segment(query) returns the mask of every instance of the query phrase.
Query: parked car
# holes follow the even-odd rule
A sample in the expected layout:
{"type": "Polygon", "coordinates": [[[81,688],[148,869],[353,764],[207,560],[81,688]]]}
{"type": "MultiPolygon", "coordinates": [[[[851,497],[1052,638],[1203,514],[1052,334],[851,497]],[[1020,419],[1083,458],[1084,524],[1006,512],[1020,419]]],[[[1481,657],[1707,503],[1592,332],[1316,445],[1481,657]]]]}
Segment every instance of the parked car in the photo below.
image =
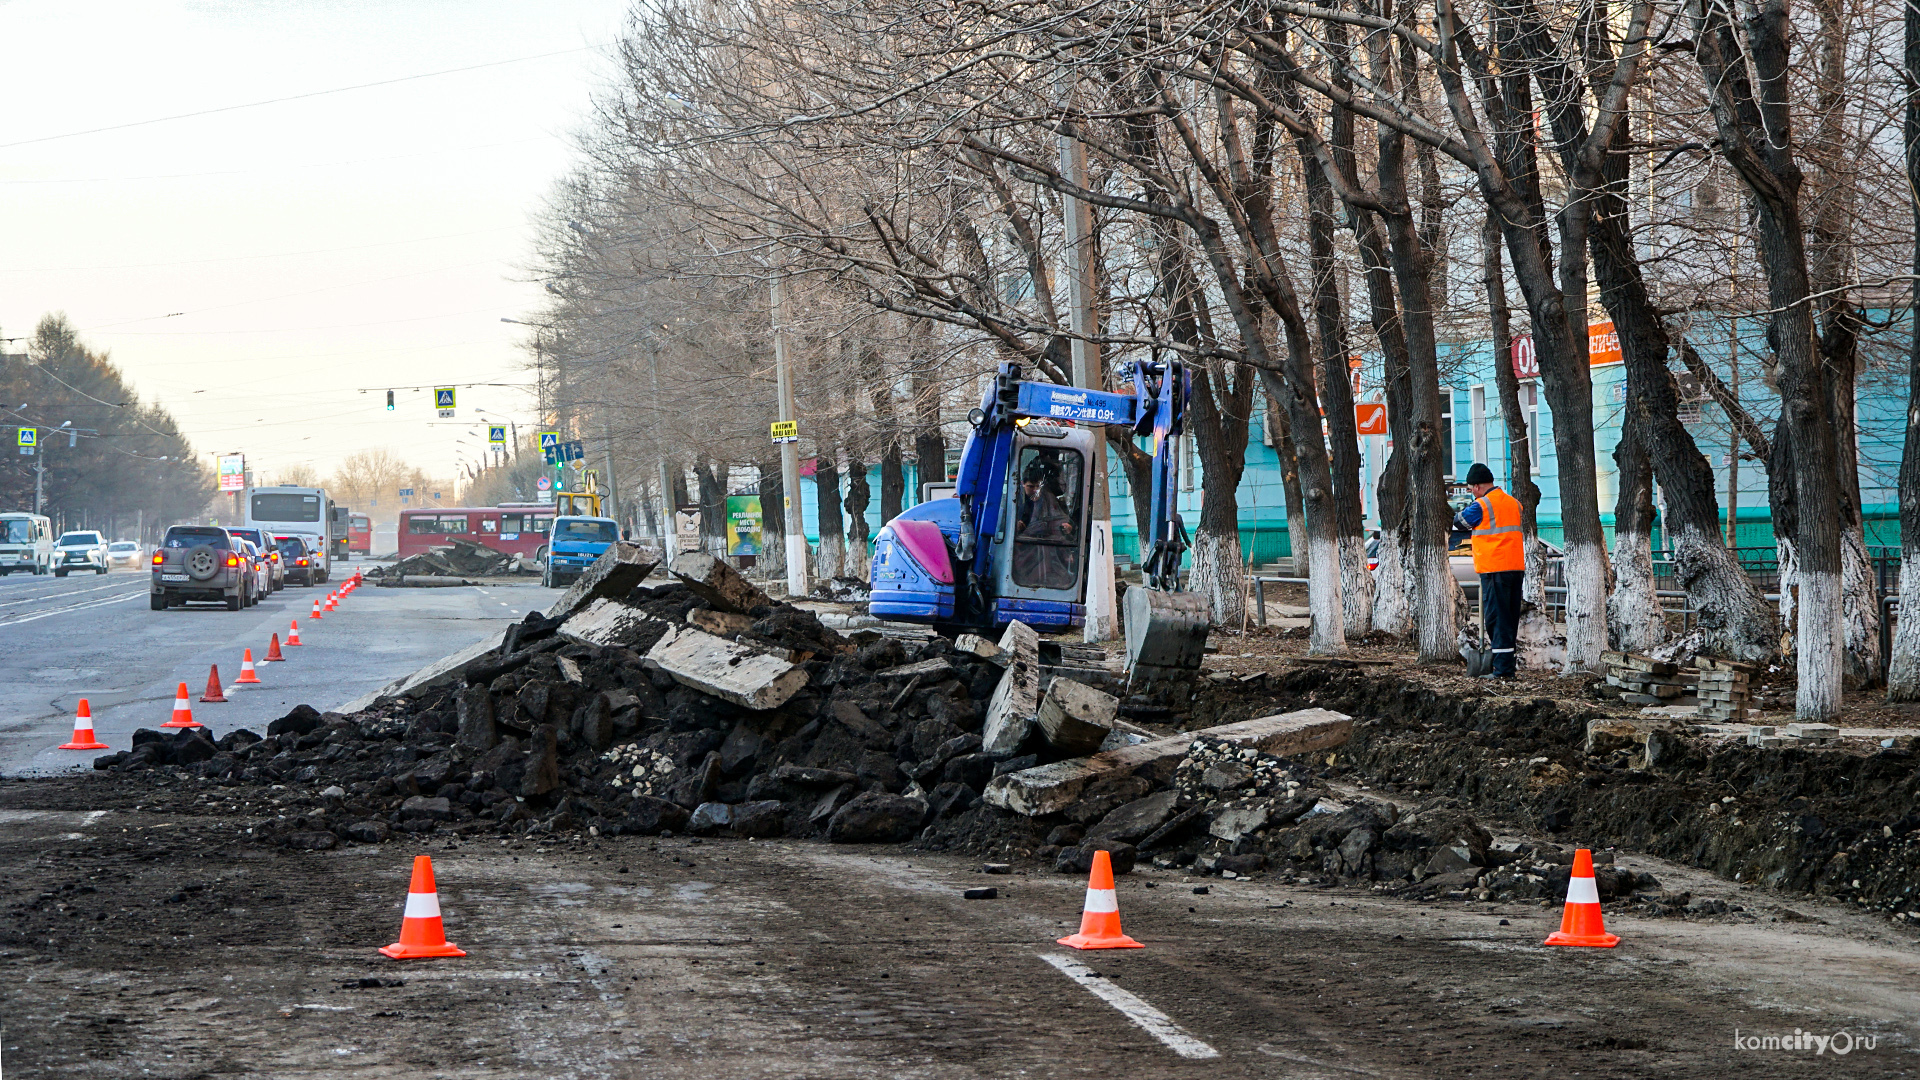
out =
{"type": "Polygon", "coordinates": [[[153,554],[150,607],[157,611],[195,601],[224,603],[229,611],[239,611],[254,602],[257,570],[228,530],[217,526],[176,526],[169,528],[160,548],[153,554]]]}
{"type": "Polygon", "coordinates": [[[285,588],[286,572],[284,560],[276,544],[272,543],[269,535],[257,528],[229,529],[230,534],[243,538],[256,548],[265,565],[266,575],[265,595],[270,595],[285,588]]]}
{"type": "Polygon", "coordinates": [[[543,585],[552,588],[563,587],[577,578],[620,538],[619,524],[610,518],[560,516],[554,519],[543,574],[543,585]]]}
{"type": "Polygon", "coordinates": [[[287,581],[305,586],[313,586],[324,579],[321,563],[310,547],[307,538],[297,535],[276,535],[273,540],[283,562],[287,581]]]}
{"type": "Polygon", "coordinates": [[[117,541],[108,545],[108,564],[113,567],[125,566],[136,567],[142,562],[142,546],[136,541],[117,541]]]}
{"type": "Polygon", "coordinates": [[[98,531],[73,531],[61,534],[56,545],[58,553],[54,571],[55,576],[63,578],[75,570],[92,570],[98,574],[106,574],[108,570],[108,544],[98,531]]]}

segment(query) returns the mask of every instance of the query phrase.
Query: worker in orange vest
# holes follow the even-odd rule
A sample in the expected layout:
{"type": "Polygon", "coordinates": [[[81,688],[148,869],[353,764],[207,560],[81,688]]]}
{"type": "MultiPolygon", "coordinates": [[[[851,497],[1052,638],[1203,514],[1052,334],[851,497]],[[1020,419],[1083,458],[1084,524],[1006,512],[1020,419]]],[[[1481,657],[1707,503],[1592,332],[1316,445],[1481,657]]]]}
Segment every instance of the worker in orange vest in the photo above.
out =
{"type": "Polygon", "coordinates": [[[1521,510],[1518,501],[1496,485],[1489,467],[1477,462],[1467,472],[1466,481],[1475,498],[1454,517],[1454,529],[1471,532],[1475,573],[1479,575],[1484,618],[1493,660],[1493,672],[1485,678],[1514,678],[1516,674],[1515,645],[1522,604],[1522,588],[1525,571],[1525,545],[1521,525],[1521,510]]]}

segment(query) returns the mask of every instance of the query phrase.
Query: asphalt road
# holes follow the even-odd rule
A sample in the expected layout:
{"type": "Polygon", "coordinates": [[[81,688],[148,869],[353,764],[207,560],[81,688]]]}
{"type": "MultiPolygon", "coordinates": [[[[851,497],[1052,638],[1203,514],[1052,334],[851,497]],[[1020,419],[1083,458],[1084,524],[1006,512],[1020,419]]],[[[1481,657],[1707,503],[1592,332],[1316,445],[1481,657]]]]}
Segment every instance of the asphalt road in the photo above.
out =
{"type": "Polygon", "coordinates": [[[159,612],[148,609],[149,572],[144,569],[61,578],[12,575],[0,579],[0,775],[30,775],[89,768],[96,753],[55,749],[69,738],[78,699],[89,698],[97,736],[115,750],[129,748],[131,732],[168,721],[179,682],[188,683],[196,718],[221,733],[239,726],[259,730],[299,702],[326,711],[484,637],[499,634],[506,623],[550,602],[550,593],[534,584],[428,590],[361,587],[318,624],[309,619],[312,602],[343,581],[355,563],[337,567],[330,587],[290,587],[240,613],[205,604],[159,612]],[[227,704],[198,703],[214,664],[230,688],[239,675],[243,649],[252,648],[262,685],[236,688],[227,704]],[[285,638],[293,619],[299,619],[303,647],[287,649],[284,663],[263,663],[271,633],[285,638]]]}

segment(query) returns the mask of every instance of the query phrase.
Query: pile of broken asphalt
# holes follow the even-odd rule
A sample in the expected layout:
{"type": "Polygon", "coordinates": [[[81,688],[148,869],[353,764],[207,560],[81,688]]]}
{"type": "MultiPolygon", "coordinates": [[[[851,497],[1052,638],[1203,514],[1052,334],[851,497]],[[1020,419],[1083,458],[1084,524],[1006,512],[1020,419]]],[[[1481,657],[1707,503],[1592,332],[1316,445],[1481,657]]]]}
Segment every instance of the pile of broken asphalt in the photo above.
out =
{"type": "Polygon", "coordinates": [[[117,780],[190,797],[211,787],[272,790],[275,812],[245,829],[250,842],[314,850],[429,834],[556,837],[567,833],[819,838],[835,842],[886,842],[1041,861],[1063,872],[1084,873],[1095,850],[1107,850],[1120,873],[1142,860],[1199,873],[1366,885],[1423,899],[1500,900],[1564,897],[1572,846],[1596,847],[1602,900],[1633,898],[1648,913],[1724,913],[1661,889],[1652,876],[1612,868],[1608,848],[1645,851],[1746,881],[1829,895],[1920,922],[1920,774],[1910,750],[1869,754],[1719,745],[1675,727],[1637,742],[1588,738],[1590,715],[1579,703],[1436,694],[1411,680],[1315,668],[1221,683],[1202,678],[1179,708],[1119,706],[1099,755],[1072,757],[1029,699],[1014,735],[988,729],[989,715],[1024,673],[1013,652],[985,644],[833,632],[804,610],[773,602],[712,558],[676,561],[674,579],[645,583],[649,563],[601,564],[547,613],[532,613],[491,647],[345,715],[298,707],[261,735],[137,732],[134,749],[95,762],[117,780]],[[1245,728],[1304,715],[1358,717],[1337,739],[1270,753],[1245,728]],[[1476,814],[1535,830],[1550,842],[1497,845],[1476,814]],[[1148,730],[1118,717],[1172,720],[1148,730]]]}

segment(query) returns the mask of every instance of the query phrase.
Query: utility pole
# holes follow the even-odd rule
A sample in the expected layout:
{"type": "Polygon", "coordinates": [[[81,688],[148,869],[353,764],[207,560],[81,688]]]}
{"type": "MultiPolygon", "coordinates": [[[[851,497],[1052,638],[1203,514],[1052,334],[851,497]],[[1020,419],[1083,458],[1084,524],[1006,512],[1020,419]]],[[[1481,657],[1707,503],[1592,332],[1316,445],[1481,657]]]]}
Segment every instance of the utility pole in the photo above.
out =
{"type": "Polygon", "coordinates": [[[37,515],[42,513],[44,497],[44,447],[36,446],[34,450],[35,462],[35,482],[34,513],[37,515]]]}
{"type": "MultiPolygon", "coordinates": [[[[789,441],[781,443],[781,461],[784,509],[787,585],[789,597],[802,597],[810,592],[807,568],[807,549],[799,497],[799,464],[797,443],[789,441]]],[[[770,275],[770,305],[777,380],[778,420],[791,423],[796,420],[789,358],[785,334],[783,284],[778,270],[770,275]]]]}
{"type": "Polygon", "coordinates": [[[603,437],[605,445],[605,466],[608,512],[607,516],[619,522],[620,516],[614,465],[612,440],[609,422],[602,416],[603,437]]]}
{"type": "MultiPolygon", "coordinates": [[[[663,448],[658,457],[658,480],[661,506],[660,527],[662,550],[669,565],[677,555],[677,525],[674,489],[668,457],[663,448]]],[[[659,341],[655,339],[651,347],[651,370],[652,398],[656,419],[659,415],[661,397],[659,380],[660,352],[659,341]]],[[[663,443],[657,428],[653,437],[656,444],[663,443]]]]}
{"type": "MultiPolygon", "coordinates": [[[[1097,333],[1098,324],[1094,306],[1096,291],[1091,204],[1069,195],[1063,199],[1065,221],[1063,250],[1068,288],[1069,327],[1073,334],[1070,345],[1073,384],[1083,388],[1104,390],[1099,346],[1088,338],[1097,333]]],[[[1107,479],[1106,441],[1104,435],[1095,440],[1089,466],[1091,499],[1085,607],[1084,641],[1106,641],[1116,636],[1115,599],[1116,588],[1110,501],[1107,479]]],[[[1058,135],[1061,170],[1068,183],[1083,188],[1088,185],[1086,147],[1071,134],[1058,135]]]]}

